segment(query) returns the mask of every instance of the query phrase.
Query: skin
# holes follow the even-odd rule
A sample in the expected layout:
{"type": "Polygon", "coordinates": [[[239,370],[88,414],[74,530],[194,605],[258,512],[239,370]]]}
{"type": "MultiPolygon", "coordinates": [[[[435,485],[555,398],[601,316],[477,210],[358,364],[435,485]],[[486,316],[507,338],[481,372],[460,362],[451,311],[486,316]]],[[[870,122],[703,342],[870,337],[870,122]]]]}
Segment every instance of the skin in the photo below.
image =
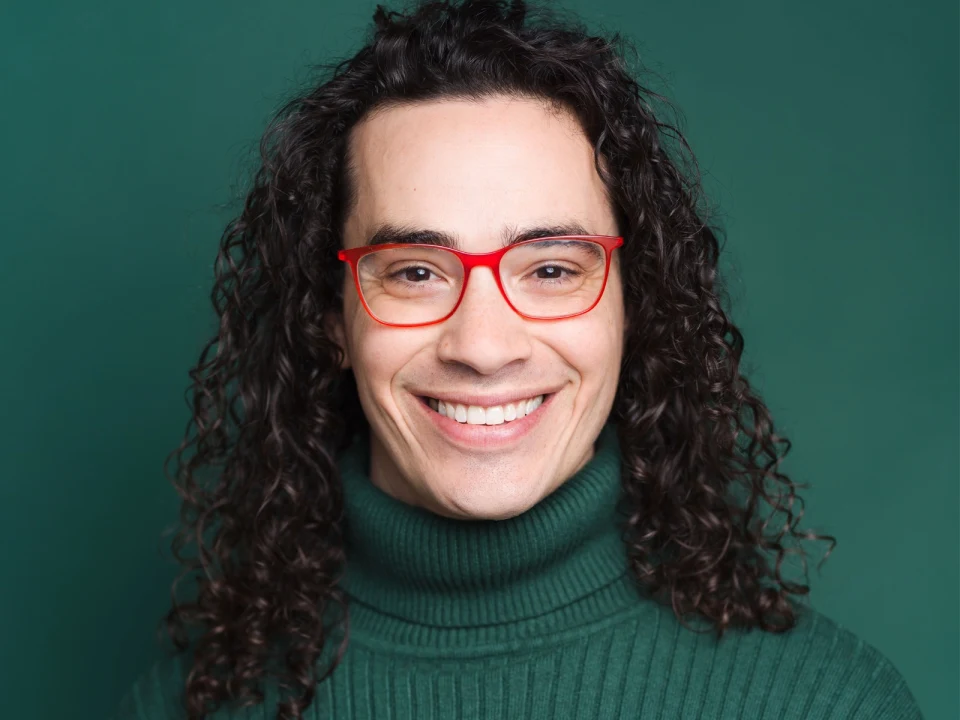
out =
{"type": "MultiPolygon", "coordinates": [[[[345,273],[343,316],[334,323],[347,366],[354,369],[361,405],[371,429],[371,482],[395,499],[456,519],[503,519],[519,515],[553,492],[592,458],[596,440],[612,409],[623,348],[624,313],[618,254],[615,250],[608,283],[598,306],[582,316],[558,321],[531,321],[518,316],[504,300],[489,269],[474,270],[457,313],[442,323],[414,329],[379,325],[363,308],[349,273],[345,273]],[[520,442],[507,449],[464,449],[449,441],[424,414],[419,396],[434,388],[450,393],[493,393],[545,388],[558,388],[539,423],[520,442]]],[[[538,100],[495,96],[481,101],[430,101],[382,109],[365,118],[350,134],[349,155],[357,185],[356,202],[345,219],[344,246],[363,246],[382,222],[456,234],[464,251],[483,252],[501,248],[504,236],[523,228],[577,222],[590,234],[620,235],[604,186],[594,166],[592,147],[572,115],[548,107],[538,100]]]]}

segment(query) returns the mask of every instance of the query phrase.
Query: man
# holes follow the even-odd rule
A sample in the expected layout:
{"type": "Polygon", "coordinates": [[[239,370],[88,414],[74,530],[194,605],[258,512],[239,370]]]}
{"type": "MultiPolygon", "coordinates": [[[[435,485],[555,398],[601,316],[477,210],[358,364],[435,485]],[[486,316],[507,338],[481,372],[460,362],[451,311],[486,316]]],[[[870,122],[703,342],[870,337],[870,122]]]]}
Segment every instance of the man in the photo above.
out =
{"type": "Polygon", "coordinates": [[[879,652],[811,609],[791,602],[809,588],[781,577],[779,562],[794,539],[833,539],[796,530],[795,485],[775,468],[779,441],[768,411],[738,371],[742,338],[722,309],[715,234],[697,214],[697,187],[664,148],[665,129],[609,42],[554,21],[536,22],[521,3],[426,4],[407,16],[377,10],[374,39],[321,85],[284,108],[264,139],[263,163],[242,213],[224,234],[215,293],[220,329],[194,373],[196,438],[186,439],[177,456],[185,522],[174,551],[193,539],[204,543],[199,561],[183,560],[199,582],[195,601],[173,607],[167,619],[180,654],[143,677],[125,698],[118,717],[241,716],[243,704],[257,717],[628,718],[648,717],[917,718],[920,713],[900,674],[879,652]],[[213,481],[200,481],[203,467],[221,466],[213,481]],[[771,509],[788,520],[766,528],[771,509]]]}

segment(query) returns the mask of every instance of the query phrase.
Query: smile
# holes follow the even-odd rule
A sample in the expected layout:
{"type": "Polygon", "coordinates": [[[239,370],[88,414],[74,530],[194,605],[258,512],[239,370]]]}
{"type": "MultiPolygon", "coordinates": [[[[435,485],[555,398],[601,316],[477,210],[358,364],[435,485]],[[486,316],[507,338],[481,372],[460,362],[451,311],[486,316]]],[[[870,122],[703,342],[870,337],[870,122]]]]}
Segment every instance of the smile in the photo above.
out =
{"type": "Polygon", "coordinates": [[[512,422],[525,417],[537,410],[547,396],[542,394],[531,398],[505,404],[486,407],[439,400],[428,397],[421,398],[434,411],[461,424],[476,425],[499,425],[512,422]]]}

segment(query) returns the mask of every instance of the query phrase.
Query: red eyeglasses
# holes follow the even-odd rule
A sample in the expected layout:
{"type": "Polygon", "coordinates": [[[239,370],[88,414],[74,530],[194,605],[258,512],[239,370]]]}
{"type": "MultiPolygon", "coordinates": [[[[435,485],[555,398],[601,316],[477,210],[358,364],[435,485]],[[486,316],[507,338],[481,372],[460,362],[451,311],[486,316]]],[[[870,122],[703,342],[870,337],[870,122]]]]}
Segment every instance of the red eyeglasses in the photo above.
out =
{"type": "Polygon", "coordinates": [[[459,307],[471,271],[478,266],[490,269],[505,300],[512,309],[524,318],[536,320],[559,320],[584,314],[596,306],[605,290],[613,250],[623,245],[623,237],[599,235],[565,235],[523,241],[489,253],[468,253],[437,245],[417,244],[389,244],[366,246],[338,251],[338,258],[350,265],[358,294],[365,309],[373,319],[387,326],[414,327],[435,324],[448,319],[459,307]]]}

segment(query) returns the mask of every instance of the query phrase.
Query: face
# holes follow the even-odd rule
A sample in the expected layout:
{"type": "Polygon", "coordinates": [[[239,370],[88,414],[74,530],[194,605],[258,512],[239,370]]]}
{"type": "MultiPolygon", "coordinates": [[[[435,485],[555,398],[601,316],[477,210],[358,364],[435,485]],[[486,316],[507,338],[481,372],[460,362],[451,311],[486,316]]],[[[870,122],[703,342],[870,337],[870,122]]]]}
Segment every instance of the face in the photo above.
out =
{"type": "MultiPolygon", "coordinates": [[[[561,320],[527,320],[516,314],[503,297],[489,268],[474,268],[457,311],[442,323],[412,328],[386,327],[367,315],[349,272],[345,273],[343,316],[338,331],[371,432],[371,482],[395,498],[445,516],[461,519],[503,519],[523,513],[561,485],[590,460],[596,440],[613,406],[622,352],[625,312],[616,250],[600,303],[584,315],[561,320]],[[431,399],[484,408],[513,404],[542,396],[544,401],[524,418],[493,425],[461,423],[434,410],[431,399]]],[[[491,252],[528,228],[579,225],[586,234],[619,235],[615,217],[594,164],[592,147],[572,115],[549,109],[537,100],[496,97],[481,101],[431,101],[377,111],[355,127],[349,141],[356,186],[356,200],[345,220],[344,246],[364,246],[383,224],[440,232],[456,237],[459,249],[469,252],[491,252]]]]}

